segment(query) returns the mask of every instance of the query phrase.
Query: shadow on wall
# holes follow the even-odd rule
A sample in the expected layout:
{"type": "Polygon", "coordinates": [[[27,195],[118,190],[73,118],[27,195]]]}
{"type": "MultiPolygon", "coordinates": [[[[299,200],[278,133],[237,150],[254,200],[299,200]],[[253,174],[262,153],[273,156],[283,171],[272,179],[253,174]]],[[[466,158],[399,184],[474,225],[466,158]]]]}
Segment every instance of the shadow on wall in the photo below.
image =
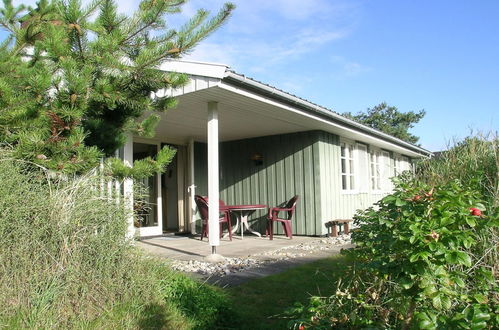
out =
{"type": "MultiPolygon", "coordinates": [[[[220,143],[220,197],[227,204],[263,204],[274,207],[286,202],[294,195],[299,195],[300,199],[293,221],[293,232],[302,235],[318,235],[322,233],[322,224],[316,208],[316,197],[320,192],[318,176],[319,158],[318,144],[322,132],[318,131],[303,132],[226,142],[220,143]]],[[[207,145],[202,143],[196,143],[195,150],[195,166],[197,193],[203,195],[207,195],[207,177],[202,173],[207,173],[207,145]]],[[[267,220],[267,210],[258,210],[249,219],[252,228],[264,234],[267,220]]],[[[279,226],[276,233],[283,234],[281,226],[279,226]]]]}

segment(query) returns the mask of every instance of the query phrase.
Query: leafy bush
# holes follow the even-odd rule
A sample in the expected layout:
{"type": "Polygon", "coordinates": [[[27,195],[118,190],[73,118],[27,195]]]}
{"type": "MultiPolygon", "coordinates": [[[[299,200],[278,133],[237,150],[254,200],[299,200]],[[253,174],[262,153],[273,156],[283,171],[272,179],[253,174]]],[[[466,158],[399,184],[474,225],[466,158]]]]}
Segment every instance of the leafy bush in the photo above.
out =
{"type": "Polygon", "coordinates": [[[325,299],[315,298],[304,312],[309,326],[328,325],[350,327],[370,326],[383,328],[400,327],[429,329],[439,327],[462,328],[481,328],[499,325],[498,310],[498,287],[494,272],[495,264],[487,264],[481,256],[497,250],[497,242],[486,251],[476,250],[478,238],[484,233],[499,226],[497,215],[489,216],[480,202],[479,193],[465,190],[457,181],[441,187],[431,188],[424,184],[411,181],[407,183],[399,183],[395,193],[384,198],[374,207],[357,214],[355,219],[360,228],[352,235],[357,247],[348,253],[358,261],[356,272],[346,285],[340,285],[335,295],[325,299]],[[473,215],[469,212],[472,207],[483,210],[482,216],[473,215]]]}
{"type": "Polygon", "coordinates": [[[329,297],[313,297],[308,306],[298,306],[291,311],[301,317],[293,322],[293,327],[328,328],[419,328],[478,329],[499,327],[498,240],[498,171],[499,163],[497,138],[487,139],[474,137],[467,139],[435,160],[428,160],[419,164],[416,176],[407,175],[398,179],[394,193],[384,198],[373,207],[357,213],[354,220],[359,227],[351,236],[357,248],[344,253],[355,260],[350,276],[337,284],[336,293],[329,297]]]}
{"type": "Polygon", "coordinates": [[[125,329],[146,328],[170,328],[187,329],[204,327],[209,328],[223,323],[218,310],[227,311],[230,307],[225,296],[215,289],[207,285],[200,284],[173,271],[163,261],[144,257],[126,238],[128,213],[113,200],[101,197],[91,176],[62,180],[47,179],[46,171],[27,170],[23,162],[10,160],[9,153],[0,149],[0,307],[0,328],[121,328],[125,329]]]}

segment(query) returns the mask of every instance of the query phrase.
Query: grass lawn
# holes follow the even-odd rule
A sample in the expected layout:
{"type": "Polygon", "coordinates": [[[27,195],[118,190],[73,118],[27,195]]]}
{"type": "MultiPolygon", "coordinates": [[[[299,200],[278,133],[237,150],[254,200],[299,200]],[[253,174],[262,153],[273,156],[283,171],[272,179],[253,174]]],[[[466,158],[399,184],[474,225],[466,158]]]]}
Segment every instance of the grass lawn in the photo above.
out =
{"type": "Polygon", "coordinates": [[[281,273],[254,280],[228,290],[235,310],[239,310],[240,315],[244,323],[240,328],[245,329],[286,329],[289,320],[280,315],[288,308],[293,306],[295,302],[305,303],[311,295],[330,295],[336,288],[336,281],[344,275],[352,261],[340,255],[323,259],[291,269],[281,273]]]}

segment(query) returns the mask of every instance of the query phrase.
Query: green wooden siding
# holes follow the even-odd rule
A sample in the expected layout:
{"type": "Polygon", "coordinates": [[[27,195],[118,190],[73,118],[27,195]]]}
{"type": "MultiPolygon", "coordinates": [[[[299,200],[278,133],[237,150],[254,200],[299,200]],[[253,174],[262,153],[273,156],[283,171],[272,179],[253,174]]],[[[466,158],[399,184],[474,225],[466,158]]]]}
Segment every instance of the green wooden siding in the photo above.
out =
{"type": "Polygon", "coordinates": [[[320,132],[319,141],[319,146],[321,181],[321,190],[320,194],[323,200],[322,207],[323,223],[333,219],[352,218],[357,209],[366,209],[385,195],[382,193],[374,193],[370,192],[360,193],[344,193],[341,189],[340,149],[340,137],[326,132],[320,132]]]}
{"type": "MultiPolygon", "coordinates": [[[[265,204],[271,206],[276,206],[286,201],[296,194],[300,196],[293,222],[293,232],[298,235],[322,235],[322,224],[320,196],[319,149],[319,132],[315,131],[272,136],[220,143],[220,197],[228,204],[265,204]],[[250,156],[256,153],[263,155],[263,164],[257,166],[250,156]]],[[[196,143],[195,148],[195,171],[196,193],[203,195],[207,194],[207,149],[206,144],[196,143]]],[[[265,233],[265,227],[267,210],[258,211],[250,217],[253,229],[265,233]]],[[[276,226],[277,232],[282,234],[282,228],[276,226]]]]}
{"type": "MultiPolygon", "coordinates": [[[[323,131],[311,131],[297,133],[271,136],[220,143],[220,197],[228,204],[265,204],[271,206],[276,206],[286,201],[296,194],[300,196],[293,222],[293,232],[298,235],[323,235],[327,233],[326,222],[335,219],[352,218],[357,209],[365,209],[383,197],[384,193],[343,193],[341,188],[340,151],[340,137],[323,131]],[[250,158],[255,152],[263,155],[263,164],[257,166],[250,158]]],[[[195,182],[197,187],[196,194],[207,195],[207,145],[202,143],[195,143],[195,182]]],[[[266,214],[267,210],[258,211],[249,218],[253,229],[265,233],[266,214]]],[[[279,226],[277,233],[282,234],[282,228],[279,226]]]]}

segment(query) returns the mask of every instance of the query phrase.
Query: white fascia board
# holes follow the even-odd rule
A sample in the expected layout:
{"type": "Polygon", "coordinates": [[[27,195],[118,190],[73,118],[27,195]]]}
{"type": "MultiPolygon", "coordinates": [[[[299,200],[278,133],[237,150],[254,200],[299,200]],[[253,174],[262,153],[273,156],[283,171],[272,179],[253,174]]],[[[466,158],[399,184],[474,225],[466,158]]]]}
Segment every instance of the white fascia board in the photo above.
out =
{"type": "Polygon", "coordinates": [[[426,156],[393,143],[362,132],[339,124],[325,119],[307,112],[303,111],[291,106],[281,103],[269,98],[234,86],[221,81],[218,87],[234,93],[266,103],[270,105],[282,108],[289,111],[325,124],[337,130],[350,133],[350,136],[355,136],[357,141],[371,144],[366,141],[377,141],[376,145],[380,146],[387,149],[396,151],[405,155],[412,157],[418,158],[426,156]]]}
{"type": "Polygon", "coordinates": [[[166,61],[161,64],[160,69],[161,70],[172,72],[182,73],[191,75],[202,76],[221,79],[221,78],[225,77],[228,66],[224,64],[190,61],[166,61]]]}

